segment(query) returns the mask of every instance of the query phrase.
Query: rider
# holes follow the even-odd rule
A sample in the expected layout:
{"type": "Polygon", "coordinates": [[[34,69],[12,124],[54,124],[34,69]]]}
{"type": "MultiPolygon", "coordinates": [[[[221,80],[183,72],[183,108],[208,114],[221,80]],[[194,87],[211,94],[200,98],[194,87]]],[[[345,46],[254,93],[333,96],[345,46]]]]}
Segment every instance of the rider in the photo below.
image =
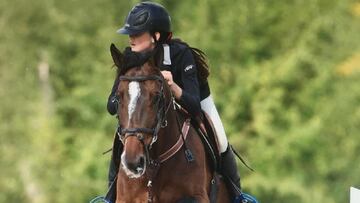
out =
{"type": "MultiPolygon", "coordinates": [[[[237,170],[233,152],[227,140],[223,125],[213,101],[208,84],[206,79],[200,79],[197,72],[201,71],[194,60],[195,56],[187,44],[180,41],[171,39],[172,35],[171,28],[171,20],[169,15],[165,8],[159,4],[150,2],[142,2],[133,7],[126,18],[125,25],[116,32],[128,35],[130,47],[132,52],[142,53],[153,50],[160,47],[162,53],[160,57],[161,62],[162,71],[161,72],[177,101],[194,117],[200,115],[201,109],[209,115],[214,125],[217,136],[219,141],[222,160],[221,167],[221,173],[229,178],[234,184],[228,185],[235,203],[240,201],[240,177],[237,170]]],[[[110,96],[109,94],[107,109],[111,115],[116,114],[117,102],[116,92],[119,81],[116,77],[110,96]]],[[[117,173],[115,165],[112,158],[109,171],[109,183],[113,182],[117,173]]]]}

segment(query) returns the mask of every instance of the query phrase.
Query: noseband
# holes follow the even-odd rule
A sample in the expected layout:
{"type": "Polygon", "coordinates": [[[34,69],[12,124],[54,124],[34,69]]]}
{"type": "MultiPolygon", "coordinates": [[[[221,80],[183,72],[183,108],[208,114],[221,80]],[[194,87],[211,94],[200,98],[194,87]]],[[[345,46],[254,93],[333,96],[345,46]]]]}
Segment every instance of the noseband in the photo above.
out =
{"type": "MultiPolygon", "coordinates": [[[[124,144],[125,140],[130,136],[135,136],[145,145],[143,141],[144,140],[144,136],[139,133],[151,134],[152,136],[152,141],[150,144],[149,148],[151,148],[152,144],[156,142],[158,134],[158,131],[162,128],[166,127],[167,125],[166,115],[171,105],[171,102],[169,102],[168,106],[165,106],[164,82],[164,78],[159,75],[151,75],[147,76],[120,76],[119,80],[122,81],[131,81],[142,82],[150,80],[155,80],[161,82],[160,97],[156,105],[158,110],[157,112],[156,119],[156,124],[154,128],[121,128],[120,123],[120,118],[118,118],[119,120],[118,136],[122,143],[124,144]]],[[[119,111],[119,106],[118,109],[119,111]]]]}

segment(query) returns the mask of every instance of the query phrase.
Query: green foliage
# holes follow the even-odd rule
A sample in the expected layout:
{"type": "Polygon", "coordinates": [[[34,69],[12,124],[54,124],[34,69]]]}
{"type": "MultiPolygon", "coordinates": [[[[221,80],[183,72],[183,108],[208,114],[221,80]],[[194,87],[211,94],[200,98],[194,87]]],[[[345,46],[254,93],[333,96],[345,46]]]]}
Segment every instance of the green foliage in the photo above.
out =
{"type": "MultiPolygon", "coordinates": [[[[245,0],[233,1],[202,0],[196,1],[177,1],[164,0],[158,1],[167,7],[172,17],[174,35],[203,50],[207,53],[211,67],[210,83],[230,141],[250,162],[255,169],[255,173],[247,171],[239,164],[244,190],[253,193],[262,202],[348,202],[348,190],[350,186],[360,187],[359,163],[360,145],[357,141],[360,133],[360,40],[360,2],[355,0],[306,0],[278,1],[271,0],[249,1],[245,0]]],[[[126,47],[128,37],[116,35],[115,31],[121,26],[128,11],[138,1],[54,0],[32,0],[0,1],[0,151],[1,155],[0,192],[0,202],[87,202],[93,197],[106,191],[109,155],[102,156],[102,152],[111,147],[116,120],[106,113],[106,100],[112,84],[115,72],[108,47],[113,41],[120,47],[126,47]]]]}

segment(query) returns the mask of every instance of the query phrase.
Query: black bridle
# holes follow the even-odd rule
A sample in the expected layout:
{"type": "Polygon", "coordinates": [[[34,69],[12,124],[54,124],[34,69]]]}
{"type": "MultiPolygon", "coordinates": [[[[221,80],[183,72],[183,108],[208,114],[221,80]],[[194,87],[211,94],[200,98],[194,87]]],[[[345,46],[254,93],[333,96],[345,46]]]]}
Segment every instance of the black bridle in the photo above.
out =
{"type": "MultiPolygon", "coordinates": [[[[150,75],[146,76],[120,76],[119,81],[133,81],[142,82],[150,80],[155,80],[161,83],[160,93],[160,97],[156,104],[155,104],[158,110],[156,117],[156,124],[154,128],[121,128],[120,122],[120,118],[118,117],[119,124],[118,133],[119,138],[124,145],[126,138],[132,136],[136,136],[144,145],[145,149],[151,148],[152,144],[157,140],[158,133],[160,129],[166,127],[167,125],[166,115],[171,105],[171,101],[166,107],[165,101],[164,84],[164,78],[159,75],[150,75]],[[150,134],[152,135],[152,141],[149,146],[145,146],[144,137],[141,133],[150,134]]],[[[118,105],[118,112],[120,109],[118,105]]],[[[119,111],[118,114],[119,117],[119,111]]]]}
{"type": "Polygon", "coordinates": [[[169,91],[170,97],[168,104],[166,104],[164,88],[166,84],[164,78],[160,75],[151,75],[147,76],[120,76],[119,81],[134,81],[141,82],[149,80],[156,80],[161,83],[160,90],[160,95],[159,99],[155,105],[157,106],[156,124],[154,128],[121,128],[120,120],[119,115],[119,105],[118,108],[118,115],[119,127],[117,133],[121,141],[125,146],[125,139],[131,136],[136,136],[137,138],[142,144],[144,148],[146,159],[146,164],[149,169],[147,173],[148,183],[147,182],[148,192],[148,203],[153,202],[153,197],[152,184],[153,180],[157,173],[160,167],[160,164],[168,159],[172,156],[179,151],[182,146],[185,146],[185,154],[186,154],[192,157],[190,150],[186,146],[184,134],[180,128],[179,120],[177,119],[180,135],[179,139],[176,144],[164,153],[160,155],[160,157],[151,160],[149,151],[150,152],[152,144],[156,142],[159,130],[167,126],[167,114],[172,104],[174,105],[174,111],[177,108],[175,100],[173,95],[171,91],[169,91]],[[143,133],[152,135],[152,140],[150,144],[146,145],[144,141],[144,136],[141,134],[143,133]],[[162,159],[161,155],[165,155],[162,159]],[[184,142],[180,142],[181,139],[184,142]]]}

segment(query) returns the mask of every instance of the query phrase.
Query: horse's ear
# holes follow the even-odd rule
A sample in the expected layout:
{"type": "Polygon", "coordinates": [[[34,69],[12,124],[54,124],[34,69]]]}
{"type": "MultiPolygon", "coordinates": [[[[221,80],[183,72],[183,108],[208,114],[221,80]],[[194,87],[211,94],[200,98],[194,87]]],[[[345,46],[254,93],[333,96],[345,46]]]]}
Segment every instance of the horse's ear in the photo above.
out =
{"type": "Polygon", "coordinates": [[[121,67],[123,63],[123,55],[117,47],[112,43],[110,47],[110,49],[111,55],[115,64],[118,68],[122,68],[121,67]]]}

